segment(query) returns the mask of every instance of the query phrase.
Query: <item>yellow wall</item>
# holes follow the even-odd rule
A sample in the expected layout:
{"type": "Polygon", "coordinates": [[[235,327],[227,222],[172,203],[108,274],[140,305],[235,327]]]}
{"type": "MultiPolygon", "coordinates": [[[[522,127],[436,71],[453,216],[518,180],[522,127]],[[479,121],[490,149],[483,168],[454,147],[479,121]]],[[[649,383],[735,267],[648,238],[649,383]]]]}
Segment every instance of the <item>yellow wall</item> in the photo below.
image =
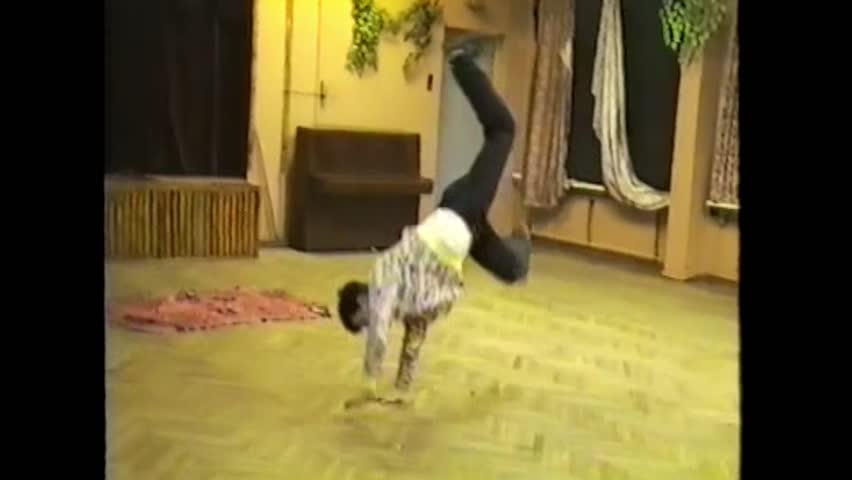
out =
{"type": "Polygon", "coordinates": [[[285,36],[285,0],[256,0],[253,75],[254,87],[252,103],[252,120],[259,140],[261,157],[252,156],[247,176],[249,181],[261,187],[260,239],[271,240],[278,229],[279,233],[282,223],[279,196],[281,181],[279,173],[281,168],[280,153],[282,146],[281,138],[283,99],[285,36]],[[268,211],[271,207],[275,217],[275,228],[267,223],[268,211]]]}
{"type": "MultiPolygon", "coordinates": [[[[383,41],[379,48],[379,71],[358,78],[345,70],[346,53],[351,40],[351,0],[260,0],[256,0],[255,94],[253,101],[253,115],[263,151],[263,161],[253,163],[248,176],[251,182],[263,186],[260,166],[265,167],[275,220],[274,232],[264,224],[261,228],[261,239],[284,238],[285,192],[285,175],[293,150],[293,140],[297,126],[330,126],[417,131],[421,136],[421,174],[434,179],[437,162],[440,105],[444,63],[441,48],[445,27],[464,29],[498,36],[503,40],[495,56],[494,82],[518,120],[519,131],[524,131],[532,66],[533,36],[531,0],[507,0],[489,3],[485,16],[473,15],[464,5],[464,0],[444,0],[444,25],[436,29],[433,48],[422,60],[417,74],[407,81],[402,72],[402,65],[410,47],[398,41],[383,41]],[[284,93],[288,1],[292,10],[290,93],[284,93]],[[322,81],[328,97],[321,105],[317,97],[310,94],[318,91],[322,81]],[[428,74],[433,74],[432,91],[427,90],[428,74]]],[[[508,168],[491,215],[497,230],[505,233],[515,222],[515,204],[508,168]]],[[[378,4],[395,13],[408,5],[410,0],[379,0],[378,4]]],[[[423,196],[421,213],[432,210],[435,200],[432,196],[423,196]]],[[[518,162],[524,142],[518,140],[511,162],[518,162]]]]}

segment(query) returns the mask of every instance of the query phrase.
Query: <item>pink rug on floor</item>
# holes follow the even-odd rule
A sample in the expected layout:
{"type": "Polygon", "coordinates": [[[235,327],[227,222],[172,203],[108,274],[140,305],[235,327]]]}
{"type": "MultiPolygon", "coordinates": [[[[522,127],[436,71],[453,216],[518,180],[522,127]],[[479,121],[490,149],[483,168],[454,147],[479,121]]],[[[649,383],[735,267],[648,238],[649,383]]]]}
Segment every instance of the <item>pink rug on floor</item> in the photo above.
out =
{"type": "Polygon", "coordinates": [[[171,297],[133,302],[116,302],[110,305],[109,312],[110,321],[128,328],[153,333],[183,333],[212,330],[227,327],[296,321],[308,321],[331,317],[329,310],[324,306],[304,302],[291,296],[283,291],[275,291],[255,292],[236,288],[232,290],[203,293],[182,291],[171,297]]]}

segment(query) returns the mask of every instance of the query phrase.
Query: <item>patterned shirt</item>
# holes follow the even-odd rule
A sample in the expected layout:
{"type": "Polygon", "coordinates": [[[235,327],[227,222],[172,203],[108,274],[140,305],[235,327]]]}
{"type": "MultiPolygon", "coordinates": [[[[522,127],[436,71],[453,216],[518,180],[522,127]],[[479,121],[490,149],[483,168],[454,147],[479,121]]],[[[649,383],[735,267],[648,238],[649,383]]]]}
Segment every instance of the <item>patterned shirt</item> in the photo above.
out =
{"type": "Polygon", "coordinates": [[[470,233],[465,224],[449,220],[446,212],[441,209],[429,217],[420,226],[406,228],[400,241],[380,255],[375,264],[370,278],[369,297],[369,323],[364,367],[367,374],[372,377],[378,377],[386,350],[389,327],[392,321],[412,317],[421,317],[431,322],[448,313],[463,291],[461,264],[470,247],[470,233]],[[436,243],[445,246],[436,253],[436,243]],[[436,224],[441,228],[430,228],[436,224]]]}

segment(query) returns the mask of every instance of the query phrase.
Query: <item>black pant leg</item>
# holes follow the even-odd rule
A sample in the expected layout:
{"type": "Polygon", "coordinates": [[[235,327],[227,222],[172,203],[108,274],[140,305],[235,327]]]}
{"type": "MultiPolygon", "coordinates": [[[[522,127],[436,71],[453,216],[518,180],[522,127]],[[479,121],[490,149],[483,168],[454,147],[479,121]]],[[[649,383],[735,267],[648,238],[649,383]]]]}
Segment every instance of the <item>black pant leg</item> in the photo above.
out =
{"type": "Polygon", "coordinates": [[[452,70],[460,87],[475,111],[476,115],[483,127],[485,140],[468,173],[462,178],[454,182],[447,189],[441,203],[445,207],[452,208],[469,221],[486,214],[494,198],[514,141],[515,125],[511,113],[497,94],[488,78],[469,56],[459,56],[452,63],[452,70]]]}
{"type": "Polygon", "coordinates": [[[528,272],[531,254],[531,244],[528,239],[511,237],[506,239],[501,239],[485,219],[476,225],[476,236],[471,248],[470,255],[478,264],[501,280],[507,283],[514,283],[526,277],[528,272]]]}

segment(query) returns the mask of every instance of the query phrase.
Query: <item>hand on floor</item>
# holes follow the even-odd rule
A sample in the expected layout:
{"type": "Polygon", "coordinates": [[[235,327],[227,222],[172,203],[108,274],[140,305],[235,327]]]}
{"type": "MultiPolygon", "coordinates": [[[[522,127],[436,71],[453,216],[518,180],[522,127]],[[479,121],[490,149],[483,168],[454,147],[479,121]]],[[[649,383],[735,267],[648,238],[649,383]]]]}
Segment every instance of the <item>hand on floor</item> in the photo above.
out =
{"type": "Polygon", "coordinates": [[[344,402],[344,409],[348,410],[362,407],[368,405],[388,406],[400,408],[414,408],[422,403],[426,390],[421,390],[416,393],[409,391],[404,391],[396,388],[394,392],[383,395],[378,394],[376,383],[370,382],[369,386],[366,388],[357,396],[344,402]]]}
{"type": "Polygon", "coordinates": [[[370,404],[386,406],[404,407],[410,404],[401,398],[384,398],[376,396],[361,396],[348,400],[344,404],[344,409],[348,410],[361,407],[370,404]]]}
{"type": "Polygon", "coordinates": [[[344,408],[347,410],[364,406],[369,404],[384,405],[403,406],[406,402],[401,398],[397,398],[394,396],[386,396],[379,393],[379,384],[377,379],[366,378],[360,392],[357,396],[344,402],[344,408]]]}

